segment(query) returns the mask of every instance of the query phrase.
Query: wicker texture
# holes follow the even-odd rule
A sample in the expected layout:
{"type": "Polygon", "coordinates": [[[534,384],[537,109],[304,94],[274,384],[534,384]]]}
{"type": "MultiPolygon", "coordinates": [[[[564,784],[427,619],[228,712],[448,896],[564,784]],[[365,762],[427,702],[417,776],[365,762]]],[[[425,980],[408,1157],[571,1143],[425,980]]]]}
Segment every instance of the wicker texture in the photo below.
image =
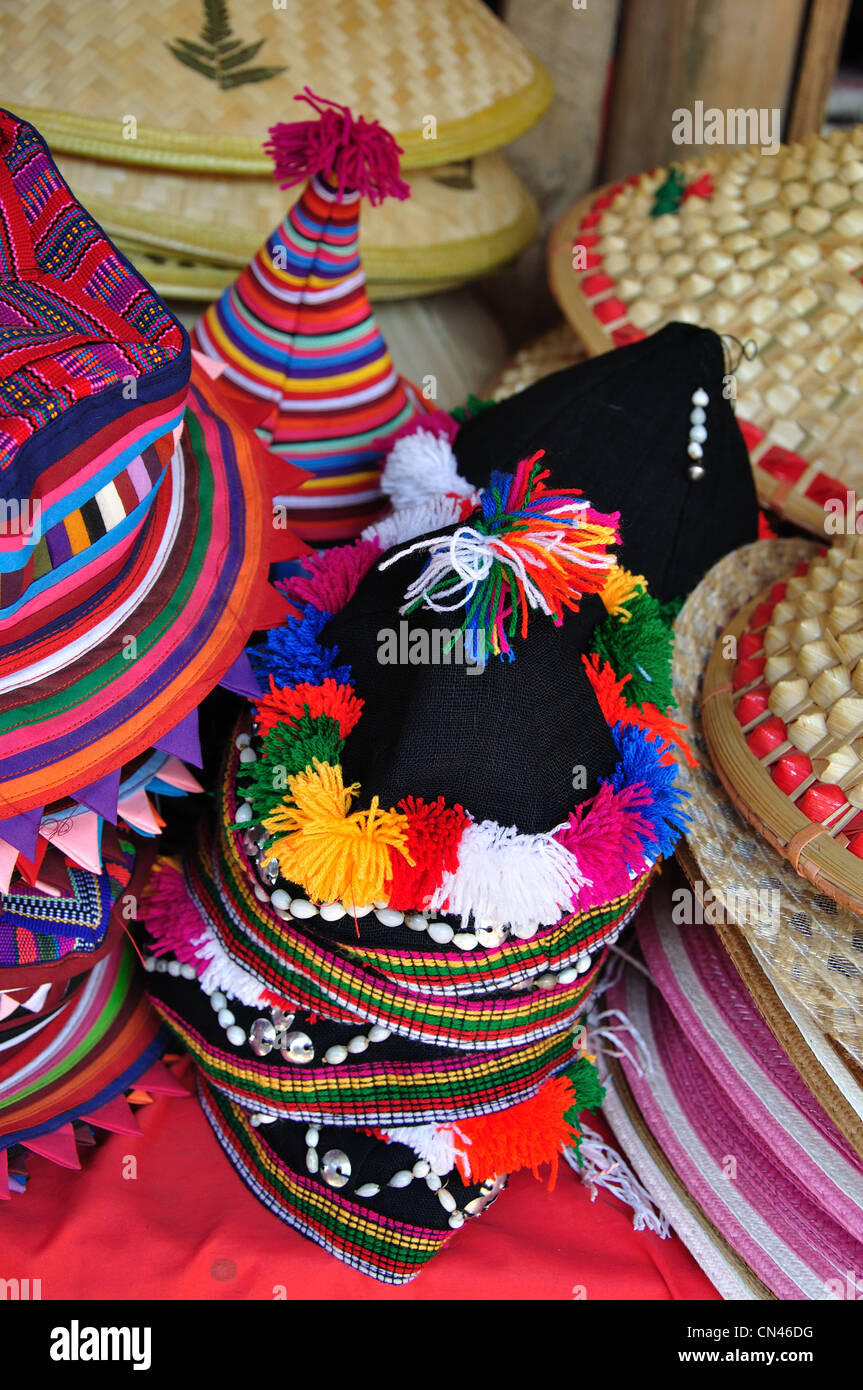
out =
{"type": "MultiPolygon", "coordinates": [[[[489,154],[465,163],[416,172],[410,177],[411,197],[404,201],[389,199],[377,207],[363,206],[361,223],[364,264],[370,283],[459,280],[486,273],[517,255],[536,235],[540,217],[535,201],[501,155],[489,154]]],[[[301,188],[281,191],[272,177],[249,178],[173,172],[64,156],[57,163],[73,191],[109,233],[150,254],[222,267],[243,268],[301,193],[301,188]]]]}
{"type": "Polygon", "coordinates": [[[863,125],[783,148],[773,157],[749,148],[680,164],[686,186],[710,173],[715,187],[706,196],[687,196],[676,212],[650,215],[669,170],[662,168],[584,199],[563,217],[551,239],[550,271],[555,297],[593,354],[651,332],[677,318],[756,343],[758,355],[740,360],[734,369],[741,418],[762,503],[819,535],[824,532],[825,502],[863,484],[863,285],[863,125]],[[586,264],[573,269],[573,247],[585,247],[586,264]]]}
{"type": "Polygon", "coordinates": [[[732,621],[715,648],[705,677],[702,719],[712,759],[735,805],[799,872],[849,910],[863,914],[863,748],[859,737],[863,727],[863,644],[861,594],[863,583],[863,537],[844,538],[803,572],[753,601],[732,621]],[[736,649],[737,659],[725,653],[736,649]]]}
{"type": "Polygon", "coordinates": [[[495,400],[503,400],[525,389],[546,376],[574,365],[585,358],[584,347],[569,324],[561,324],[536,339],[513,355],[487,389],[488,397],[495,400]]]}
{"type": "Polygon", "coordinates": [[[305,85],[385,124],[405,147],[405,166],[431,165],[497,148],[529,128],[546,108],[552,91],[549,76],[480,0],[438,0],[432,7],[415,0],[262,0],[154,0],[146,5],[130,0],[95,6],[87,0],[30,0],[3,13],[4,101],[36,123],[54,148],[128,162],[251,173],[268,171],[259,143],[271,123],[290,118],[291,96],[305,85]],[[212,25],[209,39],[261,46],[248,61],[228,70],[227,87],[174,56],[179,41],[208,50],[207,11],[212,25]],[[132,115],[137,121],[136,139],[123,135],[122,121],[132,115]],[[435,139],[423,135],[423,124],[432,115],[437,123],[435,139]]]}
{"type": "Polygon", "coordinates": [[[743,913],[736,923],[757,957],[786,993],[801,1002],[821,1030],[843,1045],[857,1062],[863,1061],[863,929],[858,919],[810,884],[741,818],[713,770],[701,728],[700,700],[703,674],[716,639],[725,627],[731,614],[764,588],[786,576],[798,562],[810,560],[815,553],[813,544],[801,541],[758,542],[728,556],[713,568],[683,606],[675,627],[674,687],[700,763],[696,769],[681,768],[682,785],[692,794],[689,809],[692,825],[686,839],[701,879],[715,891],[721,890],[727,901],[750,902],[766,891],[779,893],[778,922],[753,920],[754,914],[743,913]]]}

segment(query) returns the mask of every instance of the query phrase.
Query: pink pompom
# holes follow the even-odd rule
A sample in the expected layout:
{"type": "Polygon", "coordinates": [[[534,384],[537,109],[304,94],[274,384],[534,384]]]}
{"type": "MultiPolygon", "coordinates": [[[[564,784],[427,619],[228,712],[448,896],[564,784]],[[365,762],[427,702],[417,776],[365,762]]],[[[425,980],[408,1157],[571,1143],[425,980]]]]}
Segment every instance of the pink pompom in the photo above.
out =
{"type": "Polygon", "coordinates": [[[644,863],[644,844],[652,835],[652,826],[639,810],[652,804],[649,789],[641,783],[615,791],[609,783],[602,783],[595,797],[580,806],[571,814],[567,825],[555,835],[556,839],[575,855],[580,871],[591,883],[579,891],[572,905],[582,911],[605,903],[628,892],[631,886],[628,868],[639,869],[644,863]]]}
{"type": "Polygon", "coordinates": [[[306,102],[318,113],[319,120],[278,123],[269,129],[270,139],[263,145],[274,161],[274,173],[281,189],[293,186],[318,173],[337,178],[339,198],[347,192],[357,192],[375,205],[389,196],[402,200],[409,196],[410,188],[399,176],[399,155],[403,152],[392,136],[376,121],[368,121],[362,116],[355,118],[347,107],[316,96],[307,87],[294,99],[306,102]]]}
{"type": "Polygon", "coordinates": [[[276,586],[293,603],[309,603],[320,612],[335,614],[342,610],[353,596],[360,582],[381,556],[378,540],[360,540],[348,545],[333,548],[304,558],[303,563],[306,572],[278,582],[276,586]]]}

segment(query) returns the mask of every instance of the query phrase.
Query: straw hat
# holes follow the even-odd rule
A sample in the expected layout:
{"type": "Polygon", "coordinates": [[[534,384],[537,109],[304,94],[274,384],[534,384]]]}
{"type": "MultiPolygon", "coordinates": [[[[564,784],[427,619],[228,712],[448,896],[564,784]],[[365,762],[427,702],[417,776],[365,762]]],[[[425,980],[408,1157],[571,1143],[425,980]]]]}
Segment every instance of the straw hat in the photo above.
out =
{"type": "MultiPolygon", "coordinates": [[[[361,230],[365,269],[373,298],[424,294],[438,287],[488,273],[516,257],[538,232],[539,213],[535,200],[501,155],[494,153],[463,162],[410,173],[410,198],[361,207],[361,230]]],[[[226,271],[244,266],[299,194],[299,190],[280,191],[271,177],[248,177],[159,170],[63,155],[57,163],[75,193],[123,249],[131,249],[137,265],[140,253],[172,259],[193,268],[214,299],[235,276],[226,271]]],[[[149,269],[146,274],[157,289],[168,282],[149,269]]]]}
{"type": "Polygon", "coordinates": [[[863,1162],[829,1118],[764,1023],[745,984],[711,926],[698,924],[679,912],[680,879],[669,872],[655,887],[636,919],[638,940],[649,975],[630,964],[606,996],[608,1005],[624,1013],[639,1047],[625,1051],[620,1064],[631,1096],[657,1144],[691,1199],[725,1242],[775,1297],[822,1299],[837,1295],[834,1282],[861,1268],[863,1221],[863,1162]]]}
{"type": "Polygon", "coordinates": [[[253,0],[157,0],[143,8],[134,0],[113,0],[109,7],[69,0],[59,8],[49,0],[35,0],[4,15],[5,98],[40,125],[55,150],[127,163],[223,173],[266,174],[269,166],[259,147],[265,131],[284,111],[291,92],[305,86],[337,93],[346,104],[396,131],[409,167],[437,165],[501,147],[533,125],[548,105],[552,91],[549,75],[480,0],[439,0],[432,8],[409,0],[253,0]]]}
{"type": "Polygon", "coordinates": [[[863,286],[858,282],[863,258],[863,125],[763,154],[755,147],[686,161],[617,183],[583,199],[563,216],[550,238],[550,282],[562,309],[592,353],[629,342],[673,319],[685,319],[754,345],[731,367],[761,503],[817,534],[824,534],[825,502],[863,485],[863,286]]]}
{"type": "Polygon", "coordinates": [[[863,950],[859,919],[796,873],[792,865],[744,821],[713,769],[703,733],[700,708],[703,678],[714,644],[733,613],[748,604],[753,596],[786,577],[796,564],[808,562],[816,555],[814,544],[796,540],[754,543],[726,557],[715,566],[687,600],[675,624],[674,690],[701,763],[697,768],[681,768],[683,783],[691,797],[687,843],[699,879],[722,898],[723,910],[733,918],[756,958],[785,994],[808,1011],[818,1029],[843,1046],[857,1063],[863,1062],[863,950]]]}

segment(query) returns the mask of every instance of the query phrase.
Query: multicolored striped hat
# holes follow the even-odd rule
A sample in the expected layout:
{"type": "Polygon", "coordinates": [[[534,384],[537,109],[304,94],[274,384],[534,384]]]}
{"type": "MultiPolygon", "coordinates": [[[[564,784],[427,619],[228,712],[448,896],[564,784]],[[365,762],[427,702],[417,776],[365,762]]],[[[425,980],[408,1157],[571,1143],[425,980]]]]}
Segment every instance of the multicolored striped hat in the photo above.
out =
{"type": "Polygon", "coordinates": [[[296,99],[310,103],[319,119],[273,126],[268,145],[281,188],[308,180],[305,191],[241,275],[200,320],[193,335],[202,352],[224,364],[219,386],[277,459],[300,466],[311,475],[292,496],[277,485],[274,501],[305,541],[318,545],[352,537],[383,508],[378,472],[388,440],[425,409],[413,387],[398,376],[368,300],[359,248],[359,208],[364,196],[374,205],[391,196],[403,200],[410,192],[398,174],[399,146],[377,122],[353,117],[346,107],[322,101],[307,91],[296,99]]]}
{"type": "Polygon", "coordinates": [[[131,1134],[140,1132],[126,1097],[146,1099],[149,1091],[179,1096],[186,1093],[159,1061],[168,1040],[141,987],[142,974],[122,925],[130,895],[137,891],[132,846],[124,843],[105,857],[105,873],[98,875],[70,869],[70,891],[53,896],[20,888],[0,899],[0,1200],[26,1182],[26,1156],[31,1151],[67,1167],[80,1167],[77,1144],[91,1142],[91,1127],[131,1134]]]}
{"type": "MultiPolygon", "coordinates": [[[[284,584],[296,613],[250,654],[263,689],[229,749],[216,826],[203,826],[198,850],[183,867],[162,864],[143,912],[150,936],[150,991],[158,1009],[200,1064],[203,1107],[228,1157],[252,1190],[280,1217],[348,1263],[386,1282],[405,1283],[461,1227],[495,1198],[514,1168],[555,1171],[562,1148],[579,1145],[578,1113],[598,1105],[602,1093],[579,1026],[607,949],[640,902],[657,860],[671,849],[685,820],[671,749],[680,732],[667,714],[672,636],[644,582],[615,563],[618,515],[598,513],[575,489],[557,485],[536,455],[477,490],[459,478],[442,434],[427,433],[439,466],[426,472],[427,497],[407,500],[353,543],[308,558],[306,573],[284,584]],[[640,684],[619,663],[621,628],[640,684]]],[[[397,449],[384,477],[399,502],[397,449]]]]}
{"type": "MultiPolygon", "coordinates": [[[[99,869],[99,839],[105,822],[115,821],[121,798],[130,823],[148,820],[145,784],[134,761],[155,748],[163,757],[146,768],[152,780],[173,756],[165,782],[182,791],[183,771],[175,762],[196,749],[195,711],[201,700],[241,660],[233,680],[244,680],[243,645],[253,628],[265,625],[284,608],[264,581],[273,541],[268,487],[254,436],[225,410],[214,389],[211,369],[192,362],[185,332],[68,190],[37,131],[9,113],[0,112],[0,498],[0,857],[5,880],[20,855],[36,874],[50,826],[67,820],[68,801],[93,813],[65,837],[79,846],[78,862],[99,869]]],[[[282,549],[303,549],[282,532],[282,549]]]]}
{"type": "Polygon", "coordinates": [[[638,939],[649,975],[631,965],[607,996],[608,1005],[625,1015],[638,1047],[627,1046],[611,1078],[609,1120],[628,1115],[618,1136],[640,1176],[725,1296],[791,1299],[843,1298],[863,1264],[863,1160],[825,1110],[764,1019],[712,925],[700,925],[693,913],[694,895],[680,877],[667,873],[651,892],[637,918],[638,939]],[[713,1255],[705,1255],[707,1234],[712,1232],[713,1255]],[[663,1183],[672,1191],[671,1203],[663,1201],[663,1183]]]}

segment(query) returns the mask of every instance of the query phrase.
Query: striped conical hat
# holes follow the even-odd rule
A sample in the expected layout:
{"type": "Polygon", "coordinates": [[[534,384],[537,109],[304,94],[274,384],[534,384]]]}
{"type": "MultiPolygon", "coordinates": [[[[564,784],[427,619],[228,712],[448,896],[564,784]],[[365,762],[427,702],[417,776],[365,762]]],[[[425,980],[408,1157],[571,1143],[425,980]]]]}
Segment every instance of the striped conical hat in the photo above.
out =
{"type": "Polygon", "coordinates": [[[313,474],[291,498],[277,494],[274,500],[305,539],[315,544],[352,537],[380,510],[379,465],[384,443],[420,410],[414,390],[398,376],[368,300],[359,247],[359,204],[365,194],[374,204],[389,195],[404,199],[409,189],[398,177],[398,146],[378,124],[354,119],[346,109],[306,96],[321,120],[274,127],[269,146],[276,160],[276,176],[285,187],[309,177],[304,193],[236,280],[206,312],[195,330],[200,349],[225,365],[221,381],[273,454],[313,474]]]}

